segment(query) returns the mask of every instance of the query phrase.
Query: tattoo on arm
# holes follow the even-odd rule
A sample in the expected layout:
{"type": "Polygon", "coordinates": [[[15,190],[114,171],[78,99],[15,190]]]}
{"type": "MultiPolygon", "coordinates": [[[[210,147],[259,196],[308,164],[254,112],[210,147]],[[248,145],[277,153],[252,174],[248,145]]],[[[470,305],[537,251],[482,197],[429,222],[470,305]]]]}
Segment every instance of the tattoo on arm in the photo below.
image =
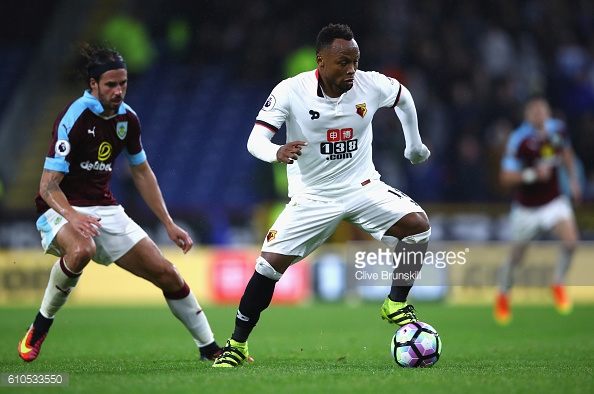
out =
{"type": "Polygon", "coordinates": [[[43,170],[42,192],[42,196],[46,201],[50,197],[52,193],[57,191],[60,192],[61,190],[59,184],[64,176],[60,173],[53,171],[43,170]]]}

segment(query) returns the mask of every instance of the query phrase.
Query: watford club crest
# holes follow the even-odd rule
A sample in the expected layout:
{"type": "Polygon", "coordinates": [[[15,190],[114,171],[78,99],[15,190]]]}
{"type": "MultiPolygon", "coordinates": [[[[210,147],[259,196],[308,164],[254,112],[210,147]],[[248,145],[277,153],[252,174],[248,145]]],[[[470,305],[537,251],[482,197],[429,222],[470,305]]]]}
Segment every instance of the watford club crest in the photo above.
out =
{"type": "Polygon", "coordinates": [[[357,104],[356,107],[356,113],[363,118],[366,114],[367,112],[366,103],[361,103],[363,104],[357,104]]]}
{"type": "Polygon", "coordinates": [[[276,230],[269,230],[266,237],[267,242],[270,242],[275,239],[277,232],[276,230]]]}

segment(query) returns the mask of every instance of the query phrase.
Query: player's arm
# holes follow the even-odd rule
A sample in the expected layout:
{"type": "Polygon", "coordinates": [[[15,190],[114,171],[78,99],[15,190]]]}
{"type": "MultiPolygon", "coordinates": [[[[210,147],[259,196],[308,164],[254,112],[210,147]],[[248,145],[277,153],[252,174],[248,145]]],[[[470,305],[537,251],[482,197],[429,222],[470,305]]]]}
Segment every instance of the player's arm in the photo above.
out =
{"type": "Polygon", "coordinates": [[[553,175],[551,164],[540,162],[540,164],[529,166],[525,165],[527,154],[524,141],[517,145],[511,138],[507,145],[506,152],[502,159],[499,177],[501,185],[505,188],[512,188],[523,184],[527,185],[540,182],[547,182],[553,175]]]}
{"type": "Polygon", "coordinates": [[[512,171],[501,168],[500,173],[500,182],[503,187],[508,188],[512,188],[524,183],[528,184],[536,182],[536,173],[534,169],[528,169],[524,172],[520,171],[512,171]],[[531,172],[534,171],[534,173],[531,172]]]}
{"type": "Polygon", "coordinates": [[[146,159],[142,163],[130,166],[134,183],[142,197],[149,207],[166,228],[169,237],[186,253],[192,248],[193,242],[188,233],[175,224],[168,211],[159,186],[156,177],[146,159]]]}
{"type": "Polygon", "coordinates": [[[418,121],[416,109],[412,96],[408,89],[400,84],[401,88],[400,97],[395,109],[397,115],[401,122],[404,134],[406,146],[404,152],[404,156],[414,164],[420,163],[428,159],[430,155],[430,151],[422,142],[418,127],[418,121]]]}
{"type": "Polygon", "coordinates": [[[63,179],[65,174],[61,172],[52,170],[44,169],[41,178],[39,192],[44,201],[53,209],[67,220],[73,228],[86,238],[100,235],[97,229],[102,227],[100,223],[101,218],[82,214],[76,211],[71,205],[59,185],[63,179]]]}
{"type": "Polygon", "coordinates": [[[259,124],[255,124],[248,139],[247,146],[248,151],[255,157],[261,160],[272,163],[277,162],[283,162],[291,165],[302,153],[301,150],[303,146],[307,146],[307,142],[303,141],[293,141],[281,146],[273,143],[271,140],[274,136],[274,132],[267,128],[259,124]]]}
{"type": "Polygon", "coordinates": [[[500,182],[502,186],[508,188],[515,187],[521,184],[532,184],[538,182],[546,182],[552,177],[552,169],[550,165],[540,165],[533,167],[527,167],[520,170],[511,170],[503,167],[500,171],[500,182]]]}
{"type": "Polygon", "coordinates": [[[581,188],[577,174],[575,163],[575,154],[571,146],[567,145],[561,152],[561,158],[564,165],[567,171],[569,179],[572,197],[575,203],[580,203],[582,198],[582,193],[581,188]]]}

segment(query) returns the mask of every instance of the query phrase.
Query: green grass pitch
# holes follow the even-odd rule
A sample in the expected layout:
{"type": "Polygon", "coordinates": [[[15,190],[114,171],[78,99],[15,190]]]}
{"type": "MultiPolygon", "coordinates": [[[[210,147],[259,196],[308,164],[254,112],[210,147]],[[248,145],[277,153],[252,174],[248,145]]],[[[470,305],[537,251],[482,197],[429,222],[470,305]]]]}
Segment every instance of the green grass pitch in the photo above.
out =
{"type": "MultiPolygon", "coordinates": [[[[17,344],[36,312],[36,308],[0,308],[0,373],[69,373],[69,387],[0,387],[0,392],[169,393],[379,393],[403,392],[444,393],[594,393],[594,305],[577,305],[570,316],[560,316],[549,306],[518,306],[514,308],[514,321],[507,327],[498,327],[491,318],[491,306],[452,306],[445,304],[416,304],[418,318],[436,327],[443,340],[443,351],[440,361],[431,369],[406,369],[398,367],[391,358],[389,343],[396,328],[379,319],[380,302],[355,305],[313,303],[306,306],[272,307],[265,311],[250,340],[250,353],[257,362],[234,369],[215,369],[208,363],[198,361],[198,353],[189,335],[166,307],[65,307],[59,314],[37,360],[26,364],[17,356],[17,344]]],[[[206,306],[206,311],[218,343],[223,344],[232,331],[235,307],[206,306]]]]}

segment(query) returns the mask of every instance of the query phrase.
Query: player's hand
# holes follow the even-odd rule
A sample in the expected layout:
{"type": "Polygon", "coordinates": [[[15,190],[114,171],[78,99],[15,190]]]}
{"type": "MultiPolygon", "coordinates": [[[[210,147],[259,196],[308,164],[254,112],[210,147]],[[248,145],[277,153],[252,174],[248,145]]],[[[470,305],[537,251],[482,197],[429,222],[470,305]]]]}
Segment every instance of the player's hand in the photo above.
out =
{"type": "Polygon", "coordinates": [[[301,151],[303,146],[307,146],[308,143],[304,141],[293,141],[281,146],[277,152],[277,162],[283,162],[288,164],[292,164],[302,153],[301,151]]]}
{"type": "Polygon", "coordinates": [[[103,228],[100,222],[101,218],[93,216],[86,215],[76,212],[68,217],[68,223],[79,233],[85,238],[95,237],[100,235],[99,228],[103,228]]]}
{"type": "Polygon", "coordinates": [[[404,153],[404,157],[408,159],[412,164],[416,164],[421,163],[427,160],[430,156],[430,152],[428,148],[423,144],[420,146],[413,148],[406,147],[404,153]]]}
{"type": "Polygon", "coordinates": [[[175,224],[173,223],[166,227],[167,232],[169,237],[177,246],[181,248],[185,255],[193,246],[193,242],[191,238],[187,232],[175,224]]]}

